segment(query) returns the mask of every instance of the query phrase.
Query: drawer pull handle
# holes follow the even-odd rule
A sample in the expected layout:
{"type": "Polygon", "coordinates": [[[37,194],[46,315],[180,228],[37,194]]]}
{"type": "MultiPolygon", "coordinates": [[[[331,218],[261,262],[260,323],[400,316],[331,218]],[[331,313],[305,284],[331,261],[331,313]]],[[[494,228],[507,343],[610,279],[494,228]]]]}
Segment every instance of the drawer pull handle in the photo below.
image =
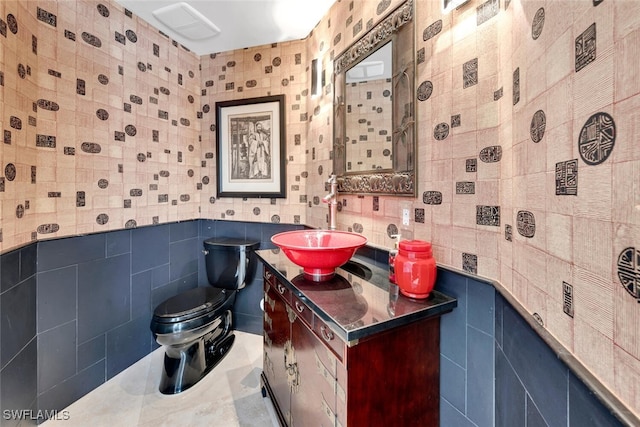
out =
{"type": "Polygon", "coordinates": [[[278,292],[282,295],[284,295],[286,289],[283,285],[279,284],[278,283],[277,288],[278,292]]]}
{"type": "Polygon", "coordinates": [[[305,310],[305,307],[297,301],[295,301],[295,307],[298,312],[301,313],[305,310]]]}
{"type": "Polygon", "coordinates": [[[333,332],[328,329],[325,325],[322,325],[320,329],[322,337],[326,342],[333,340],[334,336],[333,332]]]}

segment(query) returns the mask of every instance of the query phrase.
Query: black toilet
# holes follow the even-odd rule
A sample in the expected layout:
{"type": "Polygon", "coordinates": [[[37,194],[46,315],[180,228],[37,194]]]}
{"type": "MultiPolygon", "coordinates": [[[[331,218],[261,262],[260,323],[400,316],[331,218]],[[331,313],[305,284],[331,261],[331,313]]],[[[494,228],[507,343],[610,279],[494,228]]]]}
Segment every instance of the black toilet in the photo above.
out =
{"type": "Polygon", "coordinates": [[[200,287],[186,291],[167,300],[158,305],[154,312],[150,327],[158,343],[165,347],[165,353],[162,378],[159,389],[162,394],[174,394],[179,393],[193,386],[217,365],[229,351],[235,338],[232,332],[232,308],[238,291],[253,280],[257,262],[255,251],[259,246],[259,242],[233,238],[212,238],[204,241],[205,263],[209,287],[200,287]]]}

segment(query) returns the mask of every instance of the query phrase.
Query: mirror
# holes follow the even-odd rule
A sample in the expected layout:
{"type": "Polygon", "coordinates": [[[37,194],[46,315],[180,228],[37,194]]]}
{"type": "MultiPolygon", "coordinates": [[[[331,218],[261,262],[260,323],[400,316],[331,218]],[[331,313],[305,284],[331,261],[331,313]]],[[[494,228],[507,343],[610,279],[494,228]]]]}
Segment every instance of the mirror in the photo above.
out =
{"type": "Polygon", "coordinates": [[[347,105],[345,115],[345,127],[347,131],[347,138],[353,142],[345,145],[347,164],[345,169],[349,172],[364,172],[374,170],[392,169],[392,96],[393,92],[392,77],[392,40],[387,43],[356,64],[346,71],[345,80],[345,99],[347,105]]]}
{"type": "Polygon", "coordinates": [[[414,83],[415,70],[414,49],[413,0],[409,0],[402,4],[378,23],[368,32],[334,60],[334,172],[338,177],[338,191],[343,193],[366,194],[381,194],[415,196],[415,168],[414,83]]]}

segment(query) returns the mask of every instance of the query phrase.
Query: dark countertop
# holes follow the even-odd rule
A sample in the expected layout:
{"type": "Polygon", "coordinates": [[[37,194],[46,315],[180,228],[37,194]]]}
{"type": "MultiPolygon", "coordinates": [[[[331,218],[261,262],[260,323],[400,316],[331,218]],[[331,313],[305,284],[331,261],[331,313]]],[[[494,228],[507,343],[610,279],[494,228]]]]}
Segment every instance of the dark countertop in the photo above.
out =
{"type": "Polygon", "coordinates": [[[370,259],[356,254],[348,263],[336,270],[336,274],[332,279],[321,282],[315,282],[305,279],[302,273],[302,268],[294,264],[278,249],[256,251],[266,268],[274,273],[281,283],[300,299],[344,341],[349,345],[355,345],[360,340],[370,335],[395,328],[416,321],[450,312],[457,306],[457,300],[442,293],[434,290],[426,300],[411,299],[397,293],[397,286],[389,283],[387,270],[373,264],[370,259]]]}

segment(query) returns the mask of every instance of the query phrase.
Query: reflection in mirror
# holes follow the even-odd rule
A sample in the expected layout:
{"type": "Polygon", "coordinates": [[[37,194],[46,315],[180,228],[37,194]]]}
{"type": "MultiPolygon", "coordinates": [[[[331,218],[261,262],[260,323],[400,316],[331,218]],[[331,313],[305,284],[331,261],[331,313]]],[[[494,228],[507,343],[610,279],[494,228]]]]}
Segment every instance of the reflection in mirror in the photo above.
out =
{"type": "Polygon", "coordinates": [[[415,196],[415,110],[414,105],[415,51],[414,47],[413,0],[407,0],[376,24],[364,35],[334,60],[334,141],[333,150],[334,172],[338,177],[338,191],[343,193],[364,194],[381,194],[415,196]]]}
{"type": "Polygon", "coordinates": [[[392,170],[392,42],[390,41],[346,71],[345,83],[346,121],[347,137],[346,153],[348,161],[346,168],[348,172],[356,172],[385,169],[392,170]]]}

